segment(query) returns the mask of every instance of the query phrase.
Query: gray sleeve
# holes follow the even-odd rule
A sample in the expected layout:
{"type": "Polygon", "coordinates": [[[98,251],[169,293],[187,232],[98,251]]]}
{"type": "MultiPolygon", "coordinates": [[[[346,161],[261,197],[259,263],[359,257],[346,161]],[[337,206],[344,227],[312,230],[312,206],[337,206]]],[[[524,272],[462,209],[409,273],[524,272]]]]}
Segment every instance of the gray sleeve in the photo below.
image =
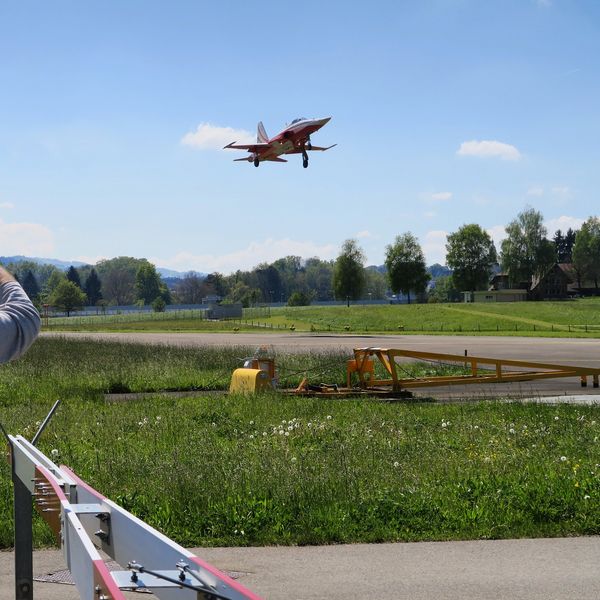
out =
{"type": "Polygon", "coordinates": [[[18,357],[26,351],[38,335],[40,328],[40,317],[37,311],[20,285],[16,282],[9,282],[0,285],[0,362],[6,362],[18,357]]]}

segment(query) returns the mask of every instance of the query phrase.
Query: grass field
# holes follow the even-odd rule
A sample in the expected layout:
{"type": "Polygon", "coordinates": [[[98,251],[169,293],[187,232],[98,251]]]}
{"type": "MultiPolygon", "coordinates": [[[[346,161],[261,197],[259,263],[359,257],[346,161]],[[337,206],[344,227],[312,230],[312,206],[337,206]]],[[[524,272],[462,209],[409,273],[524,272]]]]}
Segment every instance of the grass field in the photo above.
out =
{"type": "MultiPolygon", "coordinates": [[[[226,387],[231,370],[251,350],[240,348],[216,350],[188,349],[41,338],[22,360],[0,367],[0,419],[9,432],[30,437],[56,398],[64,401],[40,441],[41,449],[69,465],[93,486],[184,545],[297,544],[600,534],[600,407],[543,406],[495,402],[464,405],[390,404],[360,400],[332,401],[264,395],[253,397],[202,394],[190,399],[155,397],[124,403],[105,403],[103,393],[111,389],[154,390],[188,385],[210,390],[226,387]]],[[[292,379],[308,365],[326,381],[344,377],[343,355],[298,356],[280,357],[281,370],[292,379]]],[[[4,461],[0,465],[0,548],[11,545],[12,512],[9,467],[4,461]]],[[[43,522],[35,521],[36,543],[49,544],[51,537],[43,522]]]]}
{"type": "Polygon", "coordinates": [[[600,337],[600,297],[558,302],[532,302],[510,303],[382,305],[318,306],[270,309],[270,316],[257,316],[256,311],[246,311],[246,316],[240,321],[208,321],[185,313],[151,313],[113,316],[73,317],[66,319],[49,320],[48,328],[53,330],[74,331],[221,331],[247,330],[280,331],[292,328],[299,331],[341,332],[465,334],[600,337]]]}

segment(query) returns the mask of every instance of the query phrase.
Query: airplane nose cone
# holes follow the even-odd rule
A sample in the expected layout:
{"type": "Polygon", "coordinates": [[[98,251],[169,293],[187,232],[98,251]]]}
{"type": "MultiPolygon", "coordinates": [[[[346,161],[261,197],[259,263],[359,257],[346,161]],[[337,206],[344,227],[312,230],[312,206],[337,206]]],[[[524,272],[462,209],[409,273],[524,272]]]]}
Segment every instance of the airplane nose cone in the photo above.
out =
{"type": "Polygon", "coordinates": [[[331,120],[331,117],[325,117],[327,118],[317,119],[316,118],[317,123],[321,126],[325,125],[327,123],[331,120]]]}

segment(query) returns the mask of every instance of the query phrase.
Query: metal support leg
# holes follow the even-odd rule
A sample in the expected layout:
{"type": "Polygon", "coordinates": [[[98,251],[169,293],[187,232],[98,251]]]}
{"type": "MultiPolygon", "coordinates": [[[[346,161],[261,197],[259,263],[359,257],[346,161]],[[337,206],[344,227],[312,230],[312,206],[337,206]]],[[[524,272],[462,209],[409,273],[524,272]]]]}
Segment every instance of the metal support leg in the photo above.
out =
{"type": "Polygon", "coordinates": [[[14,520],[15,552],[15,600],[33,600],[33,565],[32,518],[33,514],[32,495],[24,483],[13,472],[14,498],[14,520]]]}

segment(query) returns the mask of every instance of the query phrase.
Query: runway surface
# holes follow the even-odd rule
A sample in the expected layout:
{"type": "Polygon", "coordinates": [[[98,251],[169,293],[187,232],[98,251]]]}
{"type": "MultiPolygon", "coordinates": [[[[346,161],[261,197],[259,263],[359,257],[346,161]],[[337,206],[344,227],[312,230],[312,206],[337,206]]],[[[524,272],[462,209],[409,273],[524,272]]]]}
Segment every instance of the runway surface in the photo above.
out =
{"type": "MultiPolygon", "coordinates": [[[[194,553],[226,572],[234,573],[239,582],[265,599],[276,600],[344,600],[349,599],[390,600],[597,600],[600,596],[600,537],[595,537],[451,542],[337,545],[314,547],[214,548],[193,549],[194,553]]],[[[34,582],[34,597],[41,600],[77,600],[79,596],[73,585],[34,582]]],[[[34,576],[39,577],[66,568],[60,550],[45,550],[34,553],[34,576]]],[[[14,600],[13,567],[14,555],[10,552],[0,552],[0,600],[14,600]]],[[[139,594],[126,593],[128,599],[144,597],[139,594]]]]}

